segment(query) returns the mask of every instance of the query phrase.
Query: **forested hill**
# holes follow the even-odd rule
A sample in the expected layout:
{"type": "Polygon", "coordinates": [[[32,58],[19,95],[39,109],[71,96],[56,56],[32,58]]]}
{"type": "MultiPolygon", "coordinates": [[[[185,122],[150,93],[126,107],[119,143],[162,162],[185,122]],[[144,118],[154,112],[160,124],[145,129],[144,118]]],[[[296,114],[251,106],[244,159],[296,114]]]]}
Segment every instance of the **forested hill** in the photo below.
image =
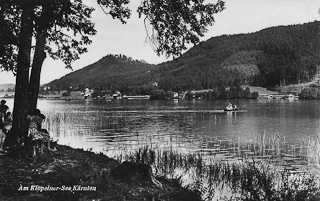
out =
{"type": "Polygon", "coordinates": [[[212,38],[192,48],[178,59],[172,62],[162,64],[157,73],[160,84],[164,88],[171,88],[178,91],[178,90],[209,88],[246,84],[268,87],[293,83],[305,82],[311,80],[316,72],[316,65],[319,65],[320,33],[318,21],[301,25],[283,26],[268,28],[255,33],[234,35],[225,35],[212,38]]]}
{"type": "Polygon", "coordinates": [[[268,28],[255,33],[232,35],[225,35],[209,39],[192,48],[179,58],[171,61],[154,66],[139,62],[129,62],[121,57],[115,57],[110,55],[96,63],[76,72],[70,74],[58,80],[51,83],[58,87],[67,86],[71,83],[76,84],[87,84],[88,87],[95,88],[101,88],[126,92],[143,93],[147,91],[151,82],[158,82],[158,88],[166,90],[183,91],[195,89],[203,89],[230,86],[234,86],[245,84],[268,87],[310,81],[316,73],[319,64],[320,46],[320,22],[313,22],[301,25],[281,26],[268,28]],[[138,65],[138,68],[132,68],[132,65],[138,65]],[[110,60],[114,62],[111,66],[110,60]]]}
{"type": "Polygon", "coordinates": [[[46,85],[53,90],[64,90],[72,88],[74,90],[83,90],[87,87],[95,89],[104,90],[119,90],[119,88],[124,88],[134,83],[138,85],[142,85],[144,80],[138,80],[141,78],[150,76],[150,71],[156,69],[155,65],[148,64],[143,61],[134,60],[131,58],[124,55],[107,55],[98,61],[88,66],[76,71],[66,75],[58,80],[55,80],[46,85]]]}

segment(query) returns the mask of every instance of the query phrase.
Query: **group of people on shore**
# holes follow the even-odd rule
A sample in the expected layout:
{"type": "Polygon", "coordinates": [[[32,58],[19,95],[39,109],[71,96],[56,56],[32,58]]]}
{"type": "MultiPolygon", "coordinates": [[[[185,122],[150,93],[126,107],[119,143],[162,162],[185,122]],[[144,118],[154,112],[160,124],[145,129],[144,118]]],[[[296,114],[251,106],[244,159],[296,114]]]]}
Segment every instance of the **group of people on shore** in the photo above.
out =
{"type": "Polygon", "coordinates": [[[1,100],[0,105],[0,154],[3,154],[4,150],[4,141],[6,137],[9,133],[11,129],[12,125],[12,119],[11,110],[10,112],[8,105],[7,107],[6,102],[5,100],[1,100]]]}
{"type": "MultiPolygon", "coordinates": [[[[41,154],[43,154],[44,142],[47,142],[47,146],[48,150],[52,151],[56,151],[53,149],[51,149],[50,145],[50,141],[51,139],[48,131],[47,130],[42,128],[42,123],[45,119],[45,117],[41,112],[39,109],[36,109],[30,113],[27,117],[28,123],[28,136],[30,139],[32,143],[33,149],[33,156],[35,156],[39,147],[39,143],[40,144],[40,148],[41,154]]],[[[6,137],[11,134],[10,133],[12,125],[12,114],[9,108],[6,104],[6,100],[1,100],[0,103],[0,155],[3,155],[5,150],[4,149],[4,144],[6,137]]]]}

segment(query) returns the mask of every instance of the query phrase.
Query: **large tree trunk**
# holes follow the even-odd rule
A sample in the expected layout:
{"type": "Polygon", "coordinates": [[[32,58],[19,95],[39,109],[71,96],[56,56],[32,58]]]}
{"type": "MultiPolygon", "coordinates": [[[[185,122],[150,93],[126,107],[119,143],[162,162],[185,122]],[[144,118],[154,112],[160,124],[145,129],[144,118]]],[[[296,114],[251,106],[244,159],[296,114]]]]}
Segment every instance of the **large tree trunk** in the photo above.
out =
{"type": "Polygon", "coordinates": [[[52,20],[53,11],[50,7],[52,6],[48,4],[43,6],[43,10],[41,16],[38,20],[35,21],[36,33],[36,43],[34,56],[32,66],[31,75],[29,83],[28,99],[29,107],[29,111],[32,111],[37,108],[37,102],[39,93],[40,81],[41,71],[44,60],[46,58],[45,47],[47,34],[47,30],[52,22],[49,20],[52,20]]]}
{"type": "Polygon", "coordinates": [[[28,97],[29,103],[29,111],[32,111],[37,108],[37,103],[39,91],[40,83],[41,67],[42,69],[43,62],[46,57],[45,51],[44,51],[46,39],[46,31],[44,30],[40,30],[42,31],[39,31],[37,36],[36,39],[36,44],[33,62],[32,65],[31,75],[29,85],[28,97]]]}
{"type": "Polygon", "coordinates": [[[3,55],[5,50],[4,46],[5,42],[4,44],[5,38],[4,39],[5,34],[5,31],[4,26],[5,28],[4,19],[5,18],[3,5],[0,2],[0,28],[1,26],[0,33],[0,55],[3,55]]]}
{"type": "Polygon", "coordinates": [[[15,145],[18,141],[23,144],[24,139],[27,134],[27,125],[28,103],[28,90],[29,74],[30,60],[31,46],[33,26],[32,15],[33,17],[33,7],[29,6],[23,8],[21,19],[21,27],[19,37],[19,46],[18,59],[16,79],[15,93],[13,115],[13,120],[12,133],[9,142],[10,145],[15,145]]]}

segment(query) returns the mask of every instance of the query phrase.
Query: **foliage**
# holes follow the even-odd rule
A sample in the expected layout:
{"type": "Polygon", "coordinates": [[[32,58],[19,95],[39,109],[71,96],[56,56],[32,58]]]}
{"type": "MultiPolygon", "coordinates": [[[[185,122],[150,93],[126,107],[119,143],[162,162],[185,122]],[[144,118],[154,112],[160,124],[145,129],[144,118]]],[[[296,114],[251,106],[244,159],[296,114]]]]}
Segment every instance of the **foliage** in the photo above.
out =
{"type": "Polygon", "coordinates": [[[228,191],[227,195],[222,200],[238,201],[242,200],[253,201],[261,200],[284,201],[290,200],[295,201],[306,200],[315,201],[320,198],[320,192],[318,180],[320,175],[306,173],[302,174],[296,173],[291,173],[286,170],[281,172],[274,167],[271,160],[267,161],[256,161],[248,158],[244,158],[240,161],[236,162],[230,162],[217,160],[209,161],[205,161],[201,154],[197,153],[189,154],[183,154],[179,152],[171,150],[159,150],[155,151],[144,147],[126,157],[133,161],[138,161],[145,164],[151,165],[157,174],[180,179],[182,184],[183,175],[187,175],[188,181],[193,181],[186,186],[190,189],[201,193],[203,200],[212,200],[216,192],[220,190],[222,195],[224,191],[228,191]],[[180,174],[176,174],[178,169],[180,174]]]}
{"type": "Polygon", "coordinates": [[[224,88],[200,92],[196,92],[195,94],[190,91],[189,91],[185,94],[185,98],[188,99],[199,99],[199,98],[207,100],[222,99],[256,99],[259,97],[259,93],[257,92],[251,92],[249,88],[247,87],[244,91],[242,87],[239,87],[235,88],[231,88],[228,90],[227,90],[224,88]]]}
{"type": "MultiPolygon", "coordinates": [[[[257,86],[272,87],[287,84],[306,82],[312,80],[317,71],[317,65],[320,64],[318,56],[318,45],[319,22],[313,22],[300,25],[284,26],[268,28],[255,33],[234,35],[225,35],[212,38],[192,48],[180,57],[172,61],[167,62],[151,67],[149,73],[141,73],[137,68],[137,74],[125,75],[122,71],[118,72],[110,70],[114,75],[113,79],[98,73],[98,76],[91,73],[85,84],[91,88],[98,85],[111,90],[119,90],[126,93],[133,93],[131,89],[137,91],[145,85],[154,82],[158,82],[158,88],[168,91],[178,91],[176,92],[205,89],[213,89],[230,86],[238,86],[244,84],[257,86]],[[113,83],[111,88],[110,82],[113,83]]],[[[62,82],[68,83],[65,79],[75,73],[71,73],[65,77],[50,83],[60,87],[62,82]]]]}
{"type": "Polygon", "coordinates": [[[199,43],[199,36],[202,37],[207,30],[206,26],[211,26],[214,21],[214,14],[224,10],[224,2],[220,0],[215,4],[209,3],[204,5],[204,0],[190,0],[186,1],[182,0],[177,0],[173,1],[169,0],[160,1],[154,0],[146,0],[141,2],[141,4],[138,9],[139,17],[143,15],[145,16],[144,20],[146,28],[151,24],[151,29],[148,34],[148,37],[155,47],[158,55],[164,53],[168,56],[172,55],[177,56],[181,55],[182,51],[187,49],[187,44],[191,43],[195,45],[199,43]]]}
{"type": "MultiPolygon", "coordinates": [[[[79,55],[87,51],[86,46],[91,43],[89,36],[96,34],[94,24],[91,20],[91,15],[94,9],[88,6],[81,0],[49,0],[45,1],[33,0],[24,1],[18,0],[0,1],[0,24],[1,28],[0,37],[0,68],[13,71],[17,76],[16,82],[15,101],[13,113],[12,145],[16,145],[19,140],[22,144],[28,141],[27,132],[28,127],[26,118],[28,113],[37,108],[37,100],[39,92],[41,71],[44,60],[48,54],[54,59],[60,59],[66,64],[66,68],[71,68],[71,63],[79,58],[79,55]]],[[[143,14],[150,22],[153,29],[158,31],[154,40],[159,46],[157,49],[158,53],[165,53],[168,55],[175,55],[185,48],[184,42],[192,41],[196,45],[199,41],[198,37],[203,36],[207,26],[212,25],[213,19],[213,14],[219,12],[223,9],[224,2],[220,1],[216,5],[212,4],[206,4],[202,1],[195,1],[192,6],[189,1],[159,3],[153,0],[143,0],[138,10],[140,18],[143,14]],[[171,18],[169,22],[176,25],[167,27],[166,32],[159,31],[158,23],[168,20],[167,17],[171,18]],[[183,41],[183,43],[177,43],[168,47],[165,43],[169,41],[173,42],[177,39],[183,41]],[[191,34],[186,34],[180,28],[183,23],[183,30],[191,34]],[[178,9],[172,13],[173,10],[167,8],[178,9]],[[190,20],[189,15],[193,16],[190,20]]],[[[124,23],[126,19],[130,17],[132,11],[125,6],[131,1],[127,0],[97,0],[97,3],[107,15],[124,23]]],[[[146,83],[143,83],[146,89],[143,93],[149,93],[150,89],[146,83]]],[[[119,83],[124,90],[129,86],[125,83],[119,83]]]]}
{"type": "Polygon", "coordinates": [[[299,98],[302,99],[319,99],[319,90],[317,88],[313,87],[307,87],[303,89],[299,95],[299,98]]]}
{"type": "Polygon", "coordinates": [[[166,94],[165,94],[164,90],[153,90],[151,94],[150,100],[151,99],[159,99],[157,100],[161,99],[165,99],[166,94]]]}
{"type": "MultiPolygon", "coordinates": [[[[79,54],[85,53],[88,50],[84,47],[92,42],[91,41],[88,36],[93,35],[96,33],[94,25],[90,19],[93,8],[88,7],[80,1],[76,1],[64,1],[50,2],[53,4],[43,4],[43,2],[33,1],[29,2],[32,7],[33,13],[28,17],[31,17],[34,24],[33,33],[33,37],[37,37],[42,29],[46,30],[46,34],[47,40],[45,48],[48,55],[55,59],[61,59],[65,63],[67,67],[71,68],[71,63],[75,60],[79,58],[79,54]]],[[[7,70],[11,70],[16,71],[18,49],[19,45],[18,40],[18,34],[21,28],[19,24],[21,20],[21,11],[25,8],[19,2],[15,3],[5,2],[2,1],[0,5],[3,14],[0,21],[4,24],[3,34],[1,34],[0,42],[6,44],[0,46],[6,48],[5,51],[0,51],[0,65],[7,70]],[[12,67],[8,67],[9,64],[12,67]]]]}
{"type": "Polygon", "coordinates": [[[174,97],[175,92],[171,91],[167,91],[166,96],[167,99],[171,99],[171,101],[174,97]]]}
{"type": "Polygon", "coordinates": [[[109,90],[94,90],[94,91],[91,95],[92,98],[100,98],[105,97],[103,98],[110,97],[114,94],[109,90]]]}
{"type": "Polygon", "coordinates": [[[194,94],[190,91],[188,91],[187,93],[186,91],[185,98],[188,99],[193,99],[194,98],[194,94]]]}
{"type": "Polygon", "coordinates": [[[0,33],[0,64],[3,69],[8,71],[11,70],[13,71],[17,61],[17,48],[18,40],[17,36],[19,32],[19,19],[15,17],[14,18],[15,9],[10,9],[10,6],[5,4],[2,1],[0,4],[0,28],[1,26],[0,33]]]}
{"type": "MultiPolygon", "coordinates": [[[[91,88],[97,90],[104,90],[119,91],[124,92],[125,90],[129,91],[133,94],[140,94],[140,92],[135,92],[133,91],[141,90],[142,86],[138,89],[134,87],[136,85],[130,85],[130,82],[139,82],[139,80],[135,78],[139,75],[145,75],[147,79],[149,74],[148,72],[156,67],[153,65],[147,64],[142,61],[134,60],[131,58],[124,55],[107,55],[98,61],[90,65],[86,68],[81,69],[74,72],[65,76],[61,79],[52,82],[47,85],[52,89],[62,90],[66,90],[71,87],[76,90],[80,90],[82,91],[86,88],[91,88]]],[[[144,83],[139,83],[142,85],[144,83]]]]}
{"type": "MultiPolygon", "coordinates": [[[[207,27],[212,25],[214,21],[213,14],[220,12],[224,9],[224,2],[220,0],[215,4],[204,4],[204,0],[198,1],[165,1],[161,3],[153,0],[144,0],[138,8],[139,17],[145,16],[146,32],[152,30],[152,43],[157,45],[156,50],[158,54],[175,55],[179,55],[181,51],[186,49],[186,43],[199,44],[199,39],[207,31],[207,27]]],[[[81,0],[54,0],[44,3],[42,1],[30,0],[29,5],[33,10],[32,19],[34,22],[34,36],[38,35],[37,30],[46,27],[46,51],[53,59],[61,59],[69,69],[74,60],[79,59],[79,54],[85,53],[87,50],[85,46],[91,43],[89,36],[97,33],[91,20],[91,15],[94,9],[88,6],[81,0]]],[[[0,62],[6,70],[13,70],[17,61],[18,38],[17,36],[20,31],[20,18],[21,12],[26,5],[21,1],[1,1],[0,24],[2,28],[0,42],[1,46],[0,53],[0,62]]],[[[126,6],[131,2],[128,0],[97,0],[98,4],[105,13],[115,19],[119,19],[123,24],[131,15],[131,10],[126,6]]]]}
{"type": "Polygon", "coordinates": [[[310,81],[316,73],[316,65],[319,65],[318,53],[318,44],[319,22],[314,22],[301,25],[297,25],[268,28],[258,32],[249,34],[227,35],[212,38],[192,48],[178,59],[174,61],[161,64],[155,73],[158,78],[160,88],[174,78],[177,82],[173,84],[172,89],[178,91],[183,88],[192,89],[205,89],[226,86],[239,85],[244,83],[266,87],[279,85],[285,82],[286,84],[310,81]],[[248,66],[255,66],[260,70],[253,74],[249,75],[241,73],[242,69],[248,66]],[[237,66],[237,68],[230,68],[233,66],[237,66]]]}

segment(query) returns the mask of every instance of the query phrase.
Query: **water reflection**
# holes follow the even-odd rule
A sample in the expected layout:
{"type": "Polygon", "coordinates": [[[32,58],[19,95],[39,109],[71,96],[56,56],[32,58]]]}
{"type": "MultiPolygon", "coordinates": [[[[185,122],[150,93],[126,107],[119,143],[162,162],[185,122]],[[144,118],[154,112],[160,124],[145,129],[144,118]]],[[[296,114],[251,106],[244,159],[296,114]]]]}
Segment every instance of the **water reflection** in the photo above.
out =
{"type": "MultiPolygon", "coordinates": [[[[247,100],[233,102],[246,112],[225,112],[221,110],[227,105],[229,101],[159,101],[117,100],[109,102],[103,101],[76,101],[66,102],[58,100],[39,100],[38,106],[47,117],[46,127],[50,132],[54,139],[64,144],[68,144],[74,147],[87,149],[92,148],[97,152],[107,149],[119,149],[127,144],[129,149],[142,145],[147,145],[157,147],[180,147],[185,150],[192,151],[199,148],[201,144],[199,140],[202,136],[231,138],[238,137],[247,137],[253,134],[260,134],[265,133],[271,135],[278,132],[286,136],[290,143],[296,143],[299,139],[313,136],[319,132],[319,101],[301,101],[247,100]]],[[[13,103],[12,99],[8,99],[8,104],[12,109],[13,103]]]]}
{"type": "MultiPolygon", "coordinates": [[[[177,102],[167,101],[114,101],[110,102],[100,101],[73,101],[69,102],[57,101],[43,101],[39,101],[39,107],[47,117],[45,126],[56,141],[62,144],[66,144],[76,148],[82,148],[100,152],[112,157],[130,152],[146,146],[153,150],[170,151],[177,150],[181,153],[198,153],[194,156],[201,156],[208,166],[210,162],[233,161],[238,161],[244,157],[257,161],[272,160],[278,170],[298,174],[305,173],[305,169],[314,166],[320,168],[319,156],[315,153],[320,153],[319,138],[313,138],[319,131],[319,109],[317,101],[268,101],[262,100],[239,101],[235,103],[243,110],[238,112],[224,112],[223,109],[227,103],[226,101],[181,101],[177,102]]],[[[187,180],[191,181],[192,177],[188,174],[187,180]]],[[[198,174],[193,182],[199,180],[198,174]]],[[[222,195],[229,195],[225,191],[222,195]]],[[[219,187],[224,191],[224,187],[219,187]]]]}

